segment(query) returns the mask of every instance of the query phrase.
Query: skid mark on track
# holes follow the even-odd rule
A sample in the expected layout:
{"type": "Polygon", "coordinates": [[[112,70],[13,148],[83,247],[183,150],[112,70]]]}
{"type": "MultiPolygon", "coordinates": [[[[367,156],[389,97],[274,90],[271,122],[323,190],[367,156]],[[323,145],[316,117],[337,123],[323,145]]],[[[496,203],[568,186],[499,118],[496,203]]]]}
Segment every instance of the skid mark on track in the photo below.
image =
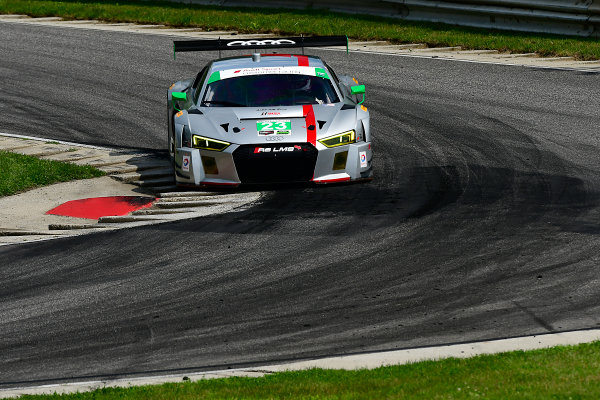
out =
{"type": "Polygon", "coordinates": [[[556,330],[553,326],[537,315],[526,307],[522,305],[518,302],[517,301],[513,301],[513,303],[518,309],[522,311],[529,316],[538,324],[545,329],[550,332],[555,332],[556,330]]]}

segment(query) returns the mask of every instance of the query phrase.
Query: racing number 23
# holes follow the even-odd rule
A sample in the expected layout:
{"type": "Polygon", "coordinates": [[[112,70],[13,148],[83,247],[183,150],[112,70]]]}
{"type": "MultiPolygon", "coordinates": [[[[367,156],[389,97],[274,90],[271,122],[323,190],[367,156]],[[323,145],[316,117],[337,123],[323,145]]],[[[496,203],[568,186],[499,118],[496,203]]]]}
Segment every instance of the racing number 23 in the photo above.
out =
{"type": "Polygon", "coordinates": [[[258,131],[265,131],[265,130],[269,131],[274,130],[274,131],[283,130],[287,130],[291,129],[291,123],[288,121],[266,121],[262,122],[258,122],[257,125],[258,131]]]}

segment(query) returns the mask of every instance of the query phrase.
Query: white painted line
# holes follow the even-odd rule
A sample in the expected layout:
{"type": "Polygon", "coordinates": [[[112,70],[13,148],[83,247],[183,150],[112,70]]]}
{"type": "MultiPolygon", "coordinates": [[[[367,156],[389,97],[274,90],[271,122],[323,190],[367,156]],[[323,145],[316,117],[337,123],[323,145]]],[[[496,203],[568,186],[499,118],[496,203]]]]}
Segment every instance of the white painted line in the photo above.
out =
{"type": "MultiPolygon", "coordinates": [[[[27,241],[13,242],[0,243],[0,247],[6,246],[17,245],[21,245],[27,243],[31,243],[48,241],[53,240],[64,237],[67,237],[62,233],[57,232],[55,237],[49,237],[39,238],[33,239],[27,238],[27,241]]],[[[0,390],[0,398],[2,398],[2,390],[0,390]]],[[[46,235],[49,236],[51,235],[46,235]]]]}
{"type": "Polygon", "coordinates": [[[382,352],[366,354],[332,357],[315,360],[296,362],[274,367],[266,367],[265,369],[273,372],[314,368],[344,369],[348,370],[377,368],[382,366],[404,364],[427,360],[435,360],[453,357],[458,358],[466,358],[484,354],[492,354],[520,350],[536,350],[561,345],[572,345],[600,340],[600,329],[564,332],[495,340],[470,343],[382,352]]]}
{"type": "Polygon", "coordinates": [[[312,368],[356,370],[357,369],[371,369],[383,366],[398,365],[427,360],[437,360],[451,357],[460,358],[466,358],[484,354],[493,354],[512,351],[541,349],[561,345],[573,345],[592,342],[600,340],[600,329],[573,331],[468,343],[417,348],[333,357],[257,367],[220,370],[204,372],[128,378],[54,384],[6,389],[0,389],[0,398],[8,398],[28,394],[74,393],[94,390],[105,387],[126,387],[146,385],[156,385],[169,382],[181,382],[185,378],[192,381],[239,376],[249,376],[258,377],[271,373],[302,370],[312,368]]]}
{"type": "Polygon", "coordinates": [[[148,155],[152,155],[154,153],[147,151],[143,151],[138,149],[132,148],[115,148],[92,145],[80,143],[64,141],[55,139],[31,136],[1,132],[0,133],[0,137],[8,137],[25,139],[38,141],[56,143],[76,147],[87,148],[110,152],[123,153],[122,155],[129,155],[130,153],[134,153],[140,156],[148,155]]]}
{"type": "Polygon", "coordinates": [[[80,147],[95,149],[99,150],[120,152],[121,151],[130,151],[128,150],[124,150],[106,147],[77,143],[64,141],[53,139],[31,136],[1,132],[0,131],[0,136],[33,140],[41,141],[46,142],[51,142],[66,145],[80,147]]]}

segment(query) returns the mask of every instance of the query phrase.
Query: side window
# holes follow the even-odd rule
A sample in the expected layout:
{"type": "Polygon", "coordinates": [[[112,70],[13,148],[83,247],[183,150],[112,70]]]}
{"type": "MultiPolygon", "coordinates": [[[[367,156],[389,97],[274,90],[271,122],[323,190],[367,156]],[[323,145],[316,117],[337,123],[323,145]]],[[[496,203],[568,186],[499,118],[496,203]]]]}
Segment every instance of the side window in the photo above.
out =
{"type": "Polygon", "coordinates": [[[195,92],[194,95],[194,103],[196,103],[198,99],[202,85],[206,77],[207,73],[209,69],[209,65],[207,65],[198,73],[196,77],[192,86],[195,92]]]}
{"type": "Polygon", "coordinates": [[[347,97],[349,94],[345,84],[341,82],[340,81],[337,75],[333,69],[326,63],[323,61],[324,65],[330,73],[333,81],[336,83],[333,85],[337,87],[342,98],[347,97]]]}
{"type": "Polygon", "coordinates": [[[323,62],[324,64],[331,74],[336,82],[337,83],[339,84],[339,79],[336,74],[335,72],[327,63],[323,62]]]}

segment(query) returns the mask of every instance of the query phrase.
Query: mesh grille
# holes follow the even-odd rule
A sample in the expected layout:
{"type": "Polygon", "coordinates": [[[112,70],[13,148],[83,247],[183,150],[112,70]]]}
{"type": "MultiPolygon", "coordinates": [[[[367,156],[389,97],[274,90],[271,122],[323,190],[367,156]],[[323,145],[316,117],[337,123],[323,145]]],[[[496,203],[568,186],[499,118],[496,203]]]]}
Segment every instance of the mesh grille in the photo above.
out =
{"type": "Polygon", "coordinates": [[[242,183],[272,183],[295,182],[307,182],[312,180],[318,152],[315,147],[307,143],[289,143],[278,145],[242,145],[232,153],[239,177],[242,183]]]}

